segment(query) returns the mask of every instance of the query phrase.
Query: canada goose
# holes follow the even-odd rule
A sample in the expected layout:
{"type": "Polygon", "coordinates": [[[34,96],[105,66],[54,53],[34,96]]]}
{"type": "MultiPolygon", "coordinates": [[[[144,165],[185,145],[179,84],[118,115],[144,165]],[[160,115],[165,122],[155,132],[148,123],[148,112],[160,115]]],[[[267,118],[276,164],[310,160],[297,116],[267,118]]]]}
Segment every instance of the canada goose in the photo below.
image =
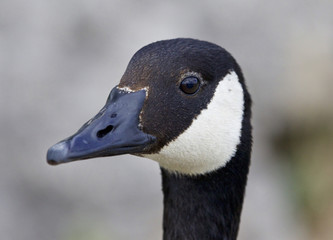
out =
{"type": "Polygon", "coordinates": [[[131,154],[152,159],[158,162],[161,167],[164,198],[163,239],[236,239],[238,230],[251,154],[252,139],[251,114],[251,99],[246,87],[241,70],[233,57],[224,49],[212,43],[191,39],[173,39],[153,43],[144,47],[133,56],[118,86],[112,89],[105,105],[96,116],[83,125],[74,135],[52,146],[47,152],[47,162],[52,165],[91,158],[124,154],[131,154]]]}

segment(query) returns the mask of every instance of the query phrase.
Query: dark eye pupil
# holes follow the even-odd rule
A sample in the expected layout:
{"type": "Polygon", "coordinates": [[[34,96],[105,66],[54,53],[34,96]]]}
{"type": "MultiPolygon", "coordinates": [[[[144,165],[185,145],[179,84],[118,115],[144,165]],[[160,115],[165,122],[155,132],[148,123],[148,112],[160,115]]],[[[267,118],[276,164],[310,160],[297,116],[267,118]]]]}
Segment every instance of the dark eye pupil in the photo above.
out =
{"type": "Polygon", "coordinates": [[[196,92],[199,88],[200,84],[199,80],[195,77],[187,77],[182,81],[180,85],[180,89],[185,93],[188,94],[192,94],[196,92]]]}
{"type": "Polygon", "coordinates": [[[190,89],[194,87],[194,84],[192,83],[187,83],[186,86],[189,90],[190,89]]]}

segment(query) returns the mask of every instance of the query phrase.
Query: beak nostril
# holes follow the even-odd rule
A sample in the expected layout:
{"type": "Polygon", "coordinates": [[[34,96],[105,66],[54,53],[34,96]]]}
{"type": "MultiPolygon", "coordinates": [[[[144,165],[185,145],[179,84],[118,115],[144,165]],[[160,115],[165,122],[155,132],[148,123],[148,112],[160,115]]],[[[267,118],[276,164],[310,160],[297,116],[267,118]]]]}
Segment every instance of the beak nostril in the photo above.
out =
{"type": "Polygon", "coordinates": [[[112,125],[108,125],[107,127],[103,129],[98,131],[96,135],[98,138],[102,138],[106,135],[113,130],[113,126],[112,125]]]}

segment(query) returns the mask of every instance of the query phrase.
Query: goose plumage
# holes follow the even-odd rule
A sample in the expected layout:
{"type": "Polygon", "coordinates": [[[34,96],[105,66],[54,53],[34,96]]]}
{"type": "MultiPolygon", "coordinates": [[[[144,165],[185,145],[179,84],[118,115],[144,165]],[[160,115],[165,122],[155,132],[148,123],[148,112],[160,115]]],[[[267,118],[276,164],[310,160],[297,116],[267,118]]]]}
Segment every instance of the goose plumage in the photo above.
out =
{"type": "Polygon", "coordinates": [[[160,164],[162,176],[162,188],[164,196],[163,240],[188,239],[236,239],[238,230],[250,162],[252,141],[251,112],[251,101],[241,69],[231,54],[218,45],[204,41],[182,38],[155,42],[140,49],[132,58],[120,82],[111,92],[104,106],[99,113],[80,128],[75,134],[51,147],[47,154],[47,162],[52,165],[84,159],[125,154],[131,154],[152,159],[160,164]]]}

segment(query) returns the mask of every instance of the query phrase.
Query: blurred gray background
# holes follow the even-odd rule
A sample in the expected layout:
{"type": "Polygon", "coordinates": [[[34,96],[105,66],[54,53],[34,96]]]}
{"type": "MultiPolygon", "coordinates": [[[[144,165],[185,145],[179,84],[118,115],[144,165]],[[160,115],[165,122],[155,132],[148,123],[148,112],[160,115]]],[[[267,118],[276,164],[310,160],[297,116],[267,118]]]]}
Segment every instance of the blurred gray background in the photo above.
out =
{"type": "Polygon", "coordinates": [[[111,88],[118,83],[131,57],[139,48],[154,41],[179,37],[190,37],[213,42],[229,50],[241,65],[253,98],[254,145],[252,162],[239,235],[239,239],[271,240],[278,239],[291,240],[304,239],[333,240],[333,129],[332,125],[333,111],[331,94],[333,90],[333,2],[329,0],[307,1],[296,0],[292,1],[163,1],[77,0],[0,0],[0,233],[1,239],[11,240],[28,239],[57,239],[61,240],[88,239],[162,239],[162,199],[160,173],[158,164],[148,159],[125,156],[84,161],[53,167],[46,164],[45,158],[48,147],[73,133],[102,107],[111,88]]]}

